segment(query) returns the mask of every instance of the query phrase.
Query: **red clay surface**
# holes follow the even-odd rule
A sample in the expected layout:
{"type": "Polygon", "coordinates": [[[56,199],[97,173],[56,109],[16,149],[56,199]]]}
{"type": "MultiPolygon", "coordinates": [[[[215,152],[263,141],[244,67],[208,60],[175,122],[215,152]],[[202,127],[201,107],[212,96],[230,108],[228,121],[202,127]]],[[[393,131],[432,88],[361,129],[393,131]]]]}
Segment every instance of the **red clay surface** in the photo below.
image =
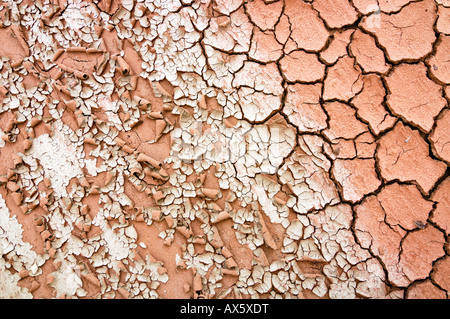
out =
{"type": "Polygon", "coordinates": [[[213,0],[109,1],[55,0],[35,1],[0,1],[0,274],[0,298],[416,298],[449,299],[450,287],[450,110],[450,1],[441,0],[307,0],[213,0]]]}

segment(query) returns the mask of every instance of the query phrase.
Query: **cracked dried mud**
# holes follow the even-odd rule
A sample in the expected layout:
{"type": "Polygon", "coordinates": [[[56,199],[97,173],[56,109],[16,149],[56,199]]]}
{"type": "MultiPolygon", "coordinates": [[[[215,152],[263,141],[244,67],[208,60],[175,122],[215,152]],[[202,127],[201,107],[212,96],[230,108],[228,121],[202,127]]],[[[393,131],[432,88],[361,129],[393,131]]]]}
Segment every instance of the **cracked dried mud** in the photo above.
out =
{"type": "Polygon", "coordinates": [[[450,110],[450,2],[441,0],[92,0],[0,0],[0,262],[0,298],[291,298],[448,299],[450,295],[450,110]]]}

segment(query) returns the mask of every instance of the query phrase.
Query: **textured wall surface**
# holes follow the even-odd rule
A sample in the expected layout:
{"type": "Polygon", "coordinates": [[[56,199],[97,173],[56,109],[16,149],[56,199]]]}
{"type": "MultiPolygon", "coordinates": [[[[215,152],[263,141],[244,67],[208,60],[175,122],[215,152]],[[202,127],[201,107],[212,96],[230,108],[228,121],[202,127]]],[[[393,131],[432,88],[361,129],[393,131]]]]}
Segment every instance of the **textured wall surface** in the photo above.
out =
{"type": "Polygon", "coordinates": [[[450,290],[450,110],[450,2],[446,0],[99,0],[37,0],[0,1],[0,298],[448,298],[450,290]]]}

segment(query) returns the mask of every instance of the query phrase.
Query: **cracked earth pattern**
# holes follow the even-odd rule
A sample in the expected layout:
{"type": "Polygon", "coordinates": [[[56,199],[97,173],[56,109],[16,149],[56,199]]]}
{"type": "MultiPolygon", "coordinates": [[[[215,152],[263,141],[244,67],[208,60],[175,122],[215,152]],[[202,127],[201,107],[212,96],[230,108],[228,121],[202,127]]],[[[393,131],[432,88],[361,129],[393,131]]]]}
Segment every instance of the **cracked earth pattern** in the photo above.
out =
{"type": "Polygon", "coordinates": [[[111,1],[53,0],[29,1],[0,1],[0,284],[0,298],[449,298],[450,289],[450,179],[449,175],[450,153],[450,1],[444,0],[133,0],[111,1]]]}

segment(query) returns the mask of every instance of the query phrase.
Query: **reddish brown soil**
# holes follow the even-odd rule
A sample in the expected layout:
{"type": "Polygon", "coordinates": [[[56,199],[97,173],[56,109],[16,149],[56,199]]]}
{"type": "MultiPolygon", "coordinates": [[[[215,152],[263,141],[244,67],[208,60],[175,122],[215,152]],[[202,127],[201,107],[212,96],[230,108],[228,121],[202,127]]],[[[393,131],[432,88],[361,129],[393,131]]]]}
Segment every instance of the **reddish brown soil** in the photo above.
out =
{"type": "Polygon", "coordinates": [[[122,1],[44,0],[38,4],[31,1],[0,2],[0,196],[0,283],[0,298],[330,298],[415,298],[448,299],[450,291],[450,129],[450,1],[441,0],[338,0],[241,0],[187,1],[122,1]]]}

